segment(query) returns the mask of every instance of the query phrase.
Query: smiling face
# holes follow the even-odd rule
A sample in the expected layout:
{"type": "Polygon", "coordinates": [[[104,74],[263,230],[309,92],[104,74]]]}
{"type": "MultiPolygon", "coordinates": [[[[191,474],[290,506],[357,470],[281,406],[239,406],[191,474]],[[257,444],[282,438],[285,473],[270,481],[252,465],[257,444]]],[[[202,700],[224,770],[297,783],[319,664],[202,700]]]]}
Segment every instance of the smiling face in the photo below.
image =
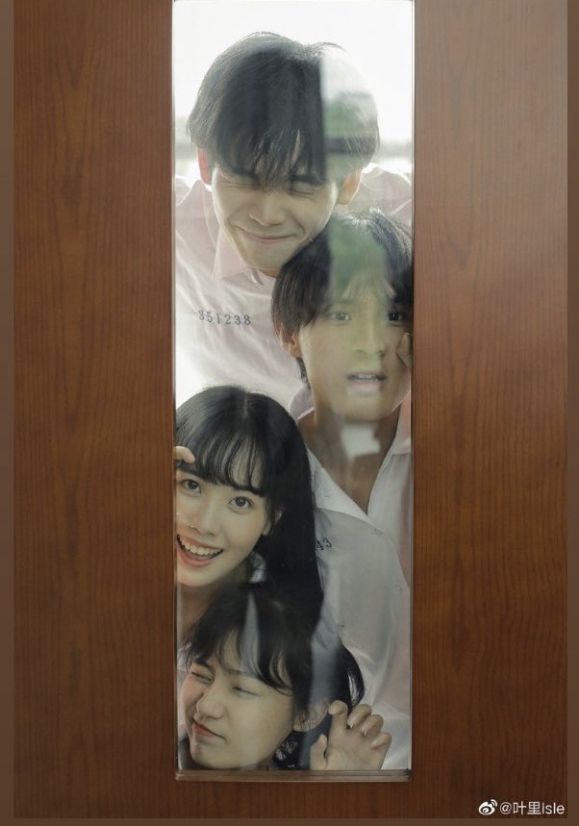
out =
{"type": "Polygon", "coordinates": [[[217,769],[266,767],[278,747],[287,737],[292,730],[294,714],[292,694],[272,687],[258,679],[243,666],[231,641],[226,645],[222,661],[212,656],[207,662],[191,664],[180,691],[180,701],[185,720],[192,759],[200,766],[217,769]]]}
{"type": "Polygon", "coordinates": [[[251,491],[225,485],[211,483],[192,473],[177,468],[175,505],[177,581],[180,586],[191,588],[207,586],[226,578],[238,568],[248,556],[260,538],[269,528],[266,499],[251,491]]]}
{"type": "Polygon", "coordinates": [[[204,180],[212,186],[214,208],[220,225],[247,264],[275,277],[284,263],[321,232],[327,223],[337,203],[348,204],[359,187],[359,172],[347,177],[340,187],[336,182],[322,182],[306,175],[298,176],[277,187],[264,188],[256,179],[245,175],[228,172],[215,165],[210,173],[207,162],[199,158],[204,180]]]}
{"type": "MultiPolygon", "coordinates": [[[[406,312],[370,286],[353,291],[333,300],[323,314],[291,337],[285,346],[291,354],[303,360],[314,399],[316,412],[328,411],[351,421],[377,422],[394,415],[410,389],[410,371],[397,354],[403,334],[412,328],[406,312]]],[[[361,273],[353,276],[352,283],[365,276],[361,273]]]]}

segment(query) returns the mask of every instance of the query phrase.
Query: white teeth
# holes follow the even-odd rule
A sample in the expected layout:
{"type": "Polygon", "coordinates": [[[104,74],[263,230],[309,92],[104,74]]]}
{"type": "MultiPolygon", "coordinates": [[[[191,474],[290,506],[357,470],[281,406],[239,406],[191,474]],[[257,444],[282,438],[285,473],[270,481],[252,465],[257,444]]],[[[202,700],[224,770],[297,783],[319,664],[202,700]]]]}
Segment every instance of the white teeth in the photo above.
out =
{"type": "Polygon", "coordinates": [[[178,536],[179,542],[183,549],[195,556],[202,557],[211,557],[219,555],[222,551],[222,549],[208,548],[210,547],[191,546],[180,536],[178,536]]]}
{"type": "Polygon", "coordinates": [[[383,379],[383,377],[373,373],[357,373],[355,374],[351,374],[350,378],[356,380],[362,380],[366,381],[368,380],[379,381],[383,379]]]}

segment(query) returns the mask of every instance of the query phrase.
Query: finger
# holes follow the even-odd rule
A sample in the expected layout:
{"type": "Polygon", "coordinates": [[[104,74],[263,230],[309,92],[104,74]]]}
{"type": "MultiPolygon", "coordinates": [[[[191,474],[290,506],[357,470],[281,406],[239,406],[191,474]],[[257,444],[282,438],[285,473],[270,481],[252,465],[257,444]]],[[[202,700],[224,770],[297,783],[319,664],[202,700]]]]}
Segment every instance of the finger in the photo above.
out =
{"type": "Polygon", "coordinates": [[[382,768],[385,758],[390,746],[391,738],[389,734],[383,733],[376,738],[371,745],[371,748],[365,761],[365,767],[368,769],[378,770],[382,768]]]}
{"type": "Polygon", "coordinates": [[[310,762],[309,760],[310,769],[315,770],[322,770],[326,768],[327,762],[325,756],[325,752],[327,745],[327,737],[322,733],[310,749],[310,762]]]}
{"type": "Polygon", "coordinates": [[[370,748],[377,751],[382,751],[384,756],[385,756],[390,746],[391,742],[391,736],[388,732],[383,732],[376,737],[370,744],[370,748]]]}
{"type": "Polygon", "coordinates": [[[331,703],[328,709],[328,713],[333,716],[342,715],[347,716],[348,710],[346,703],[342,701],[336,700],[331,703]]]}
{"type": "Polygon", "coordinates": [[[384,722],[383,718],[379,715],[370,715],[363,723],[360,727],[360,732],[365,736],[376,735],[380,733],[384,722]]]}
{"type": "Polygon", "coordinates": [[[368,704],[358,704],[352,711],[348,717],[347,722],[348,728],[352,728],[359,725],[364,722],[367,717],[371,714],[372,710],[368,704]]]}
{"type": "Polygon", "coordinates": [[[174,449],[174,461],[183,461],[188,464],[193,464],[195,460],[194,455],[188,447],[177,445],[174,449]]]}
{"type": "Polygon", "coordinates": [[[329,707],[328,712],[332,718],[329,734],[330,742],[337,734],[347,731],[347,724],[348,706],[342,701],[334,701],[329,707]]]}
{"type": "Polygon", "coordinates": [[[401,337],[396,352],[397,355],[406,366],[410,368],[412,367],[412,334],[406,331],[401,337]]]}

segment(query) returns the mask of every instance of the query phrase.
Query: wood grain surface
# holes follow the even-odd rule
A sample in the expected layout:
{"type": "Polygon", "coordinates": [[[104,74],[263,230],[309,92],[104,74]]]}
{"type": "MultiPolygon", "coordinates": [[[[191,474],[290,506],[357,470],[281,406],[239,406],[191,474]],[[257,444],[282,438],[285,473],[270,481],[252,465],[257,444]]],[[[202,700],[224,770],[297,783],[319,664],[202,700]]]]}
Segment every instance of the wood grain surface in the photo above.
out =
{"type": "Polygon", "coordinates": [[[173,777],[171,135],[170,0],[20,0],[15,5],[16,354],[15,675],[15,814],[30,817],[472,817],[483,799],[565,801],[566,582],[564,517],[566,206],[566,2],[556,0],[416,0],[416,266],[414,434],[415,439],[414,698],[413,776],[409,783],[177,783],[173,777]]]}

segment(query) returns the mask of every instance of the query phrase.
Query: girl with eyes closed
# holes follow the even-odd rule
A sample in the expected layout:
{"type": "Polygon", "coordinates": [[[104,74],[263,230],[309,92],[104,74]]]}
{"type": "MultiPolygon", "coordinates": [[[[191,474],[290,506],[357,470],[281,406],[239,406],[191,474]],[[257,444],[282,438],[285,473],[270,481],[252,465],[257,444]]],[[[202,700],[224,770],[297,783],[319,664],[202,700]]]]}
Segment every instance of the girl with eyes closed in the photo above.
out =
{"type": "Polygon", "coordinates": [[[322,591],[315,555],[315,542],[310,469],[305,445],[294,421],[278,403],[266,396],[231,386],[210,387],[195,395],[178,408],[176,416],[176,463],[175,526],[177,639],[179,646],[186,632],[218,594],[228,585],[263,578],[298,595],[304,612],[314,625],[320,615],[322,591]]]}
{"type": "Polygon", "coordinates": [[[179,664],[183,674],[179,699],[186,730],[178,744],[178,764],[180,769],[297,769],[366,771],[380,768],[390,743],[390,735],[381,731],[383,719],[364,704],[358,704],[364,690],[362,675],[354,658],[340,642],[334,629],[327,625],[314,632],[298,601],[283,589],[273,588],[269,583],[247,583],[227,587],[188,634],[179,664]]]}

